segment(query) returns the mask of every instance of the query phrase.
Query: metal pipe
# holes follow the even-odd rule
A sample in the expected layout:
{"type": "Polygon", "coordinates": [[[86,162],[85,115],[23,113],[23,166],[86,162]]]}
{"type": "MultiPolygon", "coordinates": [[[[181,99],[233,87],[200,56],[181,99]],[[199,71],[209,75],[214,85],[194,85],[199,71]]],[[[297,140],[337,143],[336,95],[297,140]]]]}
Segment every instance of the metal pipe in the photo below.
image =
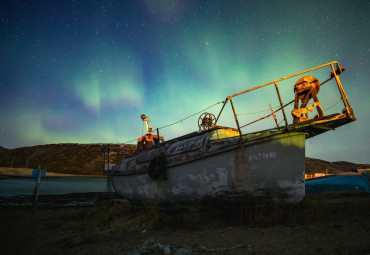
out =
{"type": "Polygon", "coordinates": [[[242,138],[241,135],[241,131],[237,117],[237,115],[235,111],[234,105],[232,99],[232,97],[228,97],[230,101],[234,115],[235,120],[239,131],[240,140],[240,142],[242,138]]]}
{"type": "Polygon", "coordinates": [[[279,126],[276,115],[275,116],[275,112],[274,112],[272,107],[271,104],[269,104],[271,112],[272,112],[272,115],[275,121],[277,129],[278,127],[279,129],[279,126]]]}
{"type": "Polygon", "coordinates": [[[215,122],[215,126],[216,125],[223,110],[228,100],[228,98],[226,98],[222,107],[215,122]]]}
{"type": "Polygon", "coordinates": [[[281,97],[279,92],[278,87],[276,82],[274,82],[274,83],[276,90],[279,100],[282,112],[284,117],[285,123],[285,128],[287,128],[288,124],[287,118],[286,116],[284,107],[282,103],[281,97]]]}
{"type": "Polygon", "coordinates": [[[337,61],[333,61],[316,67],[299,72],[282,78],[266,83],[252,88],[248,89],[232,95],[228,96],[229,97],[234,97],[260,88],[263,87],[270,85],[276,82],[276,83],[293,77],[296,76],[315,70],[319,69],[326,66],[331,65],[335,63],[338,64],[338,62],[337,61]]]}
{"type": "MultiPolygon", "coordinates": [[[[336,72],[334,72],[334,76],[337,82],[338,86],[340,86],[342,92],[344,96],[344,98],[348,107],[346,109],[348,116],[354,120],[356,120],[356,117],[354,113],[348,98],[344,89],[339,78],[339,74],[341,73],[336,74],[336,72]]],[[[342,71],[340,66],[339,63],[336,62],[338,70],[342,71]]],[[[334,65],[332,65],[332,68],[334,68],[334,65]]]]}
{"type": "MultiPolygon", "coordinates": [[[[343,104],[344,102],[344,106],[347,110],[347,108],[351,109],[351,107],[349,103],[349,101],[344,90],[340,80],[337,74],[335,69],[334,64],[331,64],[332,74],[333,72],[334,77],[336,80],[337,85],[342,98],[343,104]]],[[[338,64],[338,71],[340,67],[338,64]]]]}

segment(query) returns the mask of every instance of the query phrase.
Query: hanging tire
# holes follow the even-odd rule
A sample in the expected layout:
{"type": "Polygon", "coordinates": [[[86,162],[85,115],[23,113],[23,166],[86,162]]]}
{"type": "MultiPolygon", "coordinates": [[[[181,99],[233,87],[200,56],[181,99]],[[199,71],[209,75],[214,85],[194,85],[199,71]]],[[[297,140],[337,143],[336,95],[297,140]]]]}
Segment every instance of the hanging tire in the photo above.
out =
{"type": "Polygon", "coordinates": [[[149,177],[153,179],[157,179],[164,173],[165,165],[165,160],[164,156],[158,156],[152,160],[149,166],[148,173],[149,177]]]}

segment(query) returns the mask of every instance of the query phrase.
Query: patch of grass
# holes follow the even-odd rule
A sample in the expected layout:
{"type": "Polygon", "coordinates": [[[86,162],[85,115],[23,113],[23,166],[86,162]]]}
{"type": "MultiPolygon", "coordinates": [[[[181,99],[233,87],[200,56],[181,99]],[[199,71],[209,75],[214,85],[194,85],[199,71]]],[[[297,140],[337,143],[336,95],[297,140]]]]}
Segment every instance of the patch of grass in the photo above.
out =
{"type": "Polygon", "coordinates": [[[330,222],[336,220],[346,219],[350,217],[366,217],[370,216],[370,195],[358,195],[354,196],[342,195],[312,195],[305,198],[300,204],[294,205],[285,205],[277,203],[273,203],[268,205],[248,204],[236,204],[211,206],[205,207],[198,201],[182,207],[164,207],[155,202],[144,204],[139,207],[131,205],[127,200],[118,200],[114,201],[108,205],[88,208],[80,212],[79,218],[83,223],[80,227],[79,242],[89,242],[93,240],[101,234],[110,232],[121,233],[133,231],[138,232],[143,232],[153,229],[181,229],[196,230],[208,227],[237,225],[260,226],[309,224],[313,222],[330,222]]]}
{"type": "Polygon", "coordinates": [[[289,225],[304,224],[308,224],[314,222],[329,222],[333,220],[344,219],[348,217],[357,217],[370,216],[370,197],[368,194],[360,195],[337,195],[333,194],[329,195],[321,194],[322,195],[308,196],[300,203],[293,205],[289,205],[277,203],[266,204],[262,205],[257,203],[241,204],[218,205],[213,207],[207,207],[201,206],[201,203],[194,203],[178,212],[164,218],[162,218],[161,226],[173,226],[175,221],[175,227],[194,229],[206,226],[238,224],[254,226],[267,226],[281,224],[289,225]]]}
{"type": "Polygon", "coordinates": [[[304,222],[321,221],[330,221],[336,219],[344,218],[350,216],[354,217],[363,216],[370,216],[370,197],[368,194],[358,195],[348,195],[322,194],[320,195],[315,195],[307,196],[304,202],[304,222]]]}

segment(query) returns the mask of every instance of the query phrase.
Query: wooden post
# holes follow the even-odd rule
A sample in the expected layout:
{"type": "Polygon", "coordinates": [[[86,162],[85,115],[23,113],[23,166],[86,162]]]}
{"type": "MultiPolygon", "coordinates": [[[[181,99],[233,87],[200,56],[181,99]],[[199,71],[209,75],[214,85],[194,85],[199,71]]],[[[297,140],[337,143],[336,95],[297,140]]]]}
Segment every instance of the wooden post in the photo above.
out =
{"type": "Polygon", "coordinates": [[[38,171],[37,169],[37,174],[36,183],[33,194],[33,209],[35,213],[36,210],[38,196],[41,180],[42,172],[39,167],[38,171]]]}
{"type": "Polygon", "coordinates": [[[110,148],[109,147],[110,147],[108,143],[108,155],[107,154],[108,162],[108,172],[110,169],[110,148]]]}

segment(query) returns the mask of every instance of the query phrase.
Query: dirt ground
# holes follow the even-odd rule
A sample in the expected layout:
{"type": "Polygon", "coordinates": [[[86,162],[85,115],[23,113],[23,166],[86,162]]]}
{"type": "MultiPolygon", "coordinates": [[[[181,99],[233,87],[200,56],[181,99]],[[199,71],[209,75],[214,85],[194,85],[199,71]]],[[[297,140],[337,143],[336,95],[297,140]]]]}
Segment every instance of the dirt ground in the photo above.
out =
{"type": "Polygon", "coordinates": [[[306,197],[302,204],[294,206],[284,206],[276,205],[264,207],[246,206],[222,208],[219,206],[205,210],[193,205],[180,210],[164,209],[154,204],[135,208],[126,201],[113,196],[87,196],[84,201],[80,195],[72,196],[40,197],[38,206],[34,212],[28,197],[0,199],[0,236],[1,254],[125,254],[257,254],[370,254],[370,195],[352,196],[316,196],[306,197]]]}

